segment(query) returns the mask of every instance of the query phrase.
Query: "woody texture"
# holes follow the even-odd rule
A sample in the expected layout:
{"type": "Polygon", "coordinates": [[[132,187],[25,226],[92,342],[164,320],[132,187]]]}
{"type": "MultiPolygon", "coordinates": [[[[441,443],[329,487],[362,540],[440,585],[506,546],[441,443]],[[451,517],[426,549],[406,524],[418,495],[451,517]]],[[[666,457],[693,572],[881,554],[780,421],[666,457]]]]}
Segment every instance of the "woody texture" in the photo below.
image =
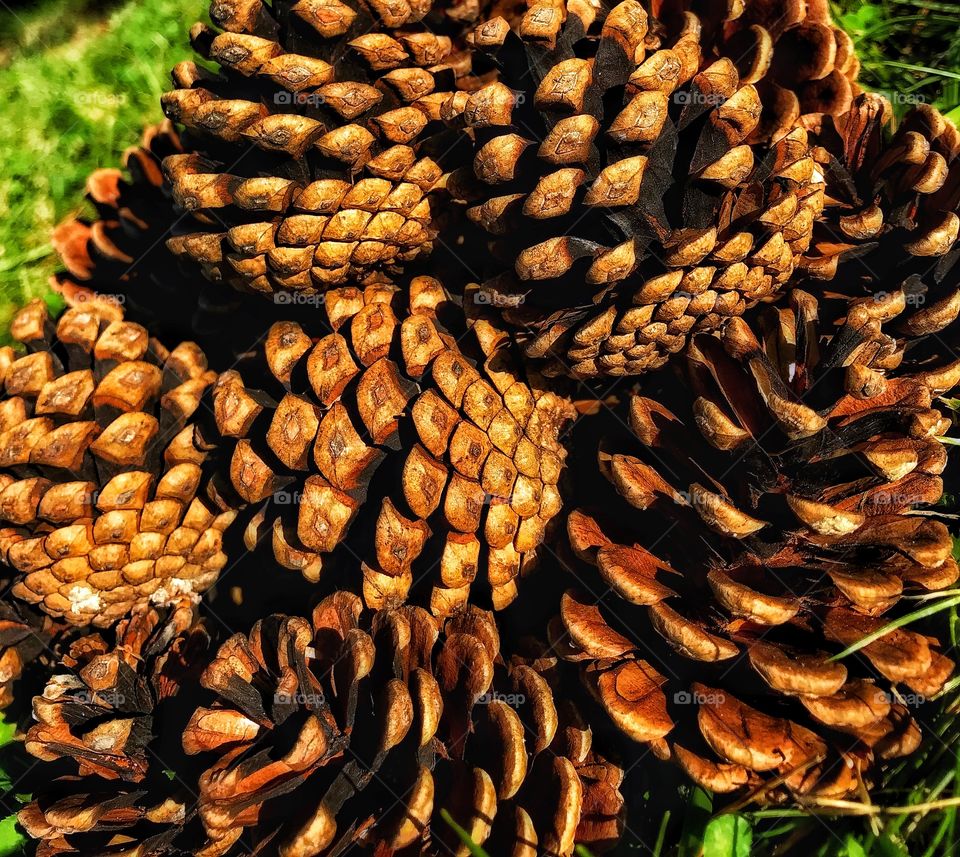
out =
{"type": "Polygon", "coordinates": [[[530,571],[551,523],[561,509],[560,481],[566,455],[559,435],[573,414],[572,405],[535,376],[528,378],[507,335],[492,321],[479,317],[466,320],[436,279],[418,276],[401,288],[386,284],[328,290],[311,334],[297,323],[276,323],[251,361],[221,375],[211,390],[198,435],[199,445],[217,461],[211,492],[224,507],[246,506],[255,513],[246,528],[248,544],[270,543],[277,563],[319,581],[328,557],[338,549],[351,580],[341,580],[344,587],[360,586],[367,605],[381,608],[405,602],[416,582],[418,598],[440,616],[455,612],[472,600],[500,609],[515,599],[522,574],[530,571]]]}

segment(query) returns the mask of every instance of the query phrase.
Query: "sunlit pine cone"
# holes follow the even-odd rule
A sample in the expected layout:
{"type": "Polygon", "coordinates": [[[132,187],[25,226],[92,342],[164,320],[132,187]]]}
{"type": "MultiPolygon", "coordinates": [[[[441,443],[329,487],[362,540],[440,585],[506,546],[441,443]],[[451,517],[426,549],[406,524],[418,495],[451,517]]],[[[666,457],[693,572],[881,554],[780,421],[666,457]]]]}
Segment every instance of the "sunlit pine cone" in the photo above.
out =
{"type": "MultiPolygon", "coordinates": [[[[418,276],[402,289],[387,284],[330,290],[318,304],[316,325],[309,330],[292,323],[273,325],[251,361],[221,375],[211,392],[197,441],[217,459],[219,500],[226,508],[244,502],[257,512],[247,531],[248,545],[270,540],[279,563],[317,581],[327,556],[339,548],[353,575],[358,557],[362,562],[362,589],[367,606],[384,607],[415,598],[439,615],[451,614],[469,601],[501,609],[515,599],[520,575],[531,568],[548,527],[562,506],[558,484],[566,457],[559,435],[573,414],[570,403],[527,373],[505,333],[483,317],[467,320],[436,279],[418,276]],[[421,585],[417,594],[409,592],[415,580],[421,585]]],[[[344,580],[339,586],[359,592],[361,581],[344,580]]]]}
{"type": "Polygon", "coordinates": [[[111,625],[137,605],[162,604],[183,596],[196,597],[213,583],[227,559],[221,549],[222,533],[235,514],[214,512],[197,494],[202,482],[204,455],[194,447],[191,418],[205,389],[215,378],[198,347],[184,342],[170,352],[141,326],[123,321],[121,309],[113,302],[91,300],[51,321],[44,303],[37,299],[14,316],[10,334],[27,349],[23,357],[7,347],[0,350],[4,388],[0,406],[0,553],[14,573],[13,595],[73,624],[111,625]]]}
{"type": "Polygon", "coordinates": [[[926,379],[883,369],[896,344],[881,333],[877,318],[861,317],[862,326],[818,327],[816,301],[795,291],[789,306],[770,311],[760,340],[741,319],[730,320],[719,337],[704,334],[693,339],[683,379],[664,377],[654,399],[636,396],[628,402],[630,434],[603,444],[599,462],[610,487],[592,492],[598,509],[573,512],[568,528],[573,550],[596,570],[584,569],[582,589],[568,591],[552,633],[560,652],[584,665],[584,676],[611,718],[627,736],[675,759],[697,783],[715,792],[750,791],[761,801],[848,796],[876,781],[877,768],[887,759],[912,753],[922,738],[909,708],[937,695],[955,668],[936,639],[911,628],[892,629],[847,658],[830,659],[909,610],[903,596],[948,588],[959,576],[947,527],[927,512],[942,497],[946,454],[940,438],[951,421],[932,405],[926,379]]]}
{"type": "Polygon", "coordinates": [[[885,126],[893,111],[881,96],[865,95],[858,98],[850,112],[834,121],[824,117],[812,140],[826,180],[826,205],[821,219],[814,225],[814,239],[799,265],[799,271],[814,280],[826,281],[807,285],[855,298],[867,295],[882,301],[902,291],[905,306],[891,330],[912,343],[905,357],[918,365],[955,362],[958,339],[955,322],[960,312],[960,268],[956,264],[960,226],[960,134],[953,123],[928,104],[911,109],[891,136],[885,126]]]}
{"type": "Polygon", "coordinates": [[[470,3],[433,9],[429,0],[410,2],[214,0],[209,11],[219,31],[198,23],[190,32],[195,50],[219,68],[216,75],[186,61],[173,70],[175,89],[162,97],[165,114],[187,129],[185,154],[170,157],[163,163],[176,201],[187,212],[209,212],[217,226],[171,239],[173,252],[201,266],[206,275],[248,291],[268,293],[291,290],[311,294],[362,279],[373,270],[392,270],[431,249],[434,236],[431,191],[441,185],[447,162],[458,158],[457,134],[440,122],[440,107],[471,67],[458,35],[478,11],[470,3]]]}
{"type": "Polygon", "coordinates": [[[499,17],[478,26],[472,35],[478,53],[487,52],[500,72],[498,79],[458,102],[459,118],[474,135],[474,163],[451,179],[450,190],[473,203],[467,214],[493,236],[493,259],[483,267],[487,297],[521,333],[528,356],[547,359],[549,372],[580,377],[638,374],[660,366],[682,349],[692,331],[710,329],[780,290],[793,272],[795,257],[807,248],[813,219],[819,213],[822,195],[803,129],[785,127],[772,147],[749,144],[764,107],[754,85],[741,83],[732,61],[723,58],[703,67],[694,16],[678,34],[669,34],[635,2],[626,0],[602,18],[588,3],[530,4],[516,33],[499,17]]]}
{"type": "Polygon", "coordinates": [[[168,707],[182,691],[196,686],[203,667],[208,663],[209,636],[197,620],[194,604],[187,601],[166,608],[141,610],[117,624],[107,639],[96,632],[73,642],[42,694],[33,700],[35,724],[26,735],[26,749],[44,763],[72,760],[76,774],[50,779],[49,771],[63,769],[42,763],[33,801],[19,812],[19,820],[29,836],[38,840],[37,857],[62,854],[186,854],[193,850],[174,846],[194,811],[189,793],[178,785],[172,771],[167,769],[168,751],[156,749],[156,732],[181,732],[168,707]]]}
{"type": "Polygon", "coordinates": [[[764,111],[754,136],[759,139],[795,123],[801,115],[826,113],[836,115],[846,112],[861,90],[856,81],[860,68],[855,46],[850,36],[832,20],[828,3],[822,0],[726,0],[718,4],[706,0],[665,0],[659,7],[658,16],[669,22],[687,10],[697,15],[702,25],[700,40],[707,61],[726,56],[735,64],[742,83],[757,85],[764,111]]]}
{"type": "Polygon", "coordinates": [[[440,814],[444,810],[492,855],[571,855],[577,842],[598,850],[617,841],[621,828],[620,770],[591,752],[591,734],[569,700],[557,700],[539,665],[502,655],[493,615],[472,608],[444,622],[415,607],[363,613],[360,598],[341,592],[324,600],[308,618],[274,616],[258,622],[249,637],[239,633],[225,643],[201,682],[220,696],[215,706],[198,708],[183,736],[187,753],[205,753],[210,765],[199,781],[199,812],[208,838],[198,857],[242,854],[251,849],[284,857],[337,854],[356,848],[358,853],[384,855],[465,855],[469,853],[440,814]]]}

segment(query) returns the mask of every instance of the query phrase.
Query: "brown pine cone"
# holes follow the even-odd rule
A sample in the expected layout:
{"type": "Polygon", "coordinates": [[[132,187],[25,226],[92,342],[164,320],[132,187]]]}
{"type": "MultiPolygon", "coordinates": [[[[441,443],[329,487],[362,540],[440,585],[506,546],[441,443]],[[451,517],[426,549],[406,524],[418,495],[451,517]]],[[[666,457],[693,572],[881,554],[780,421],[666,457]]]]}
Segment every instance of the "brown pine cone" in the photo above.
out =
{"type": "MultiPolygon", "coordinates": [[[[153,743],[157,729],[181,734],[164,706],[186,688],[195,687],[206,663],[209,637],[198,621],[193,603],[186,601],[159,610],[147,608],[118,623],[109,640],[96,633],[75,640],[60,662],[61,673],[52,676],[43,694],[32,701],[36,723],[26,735],[26,750],[45,763],[74,759],[80,776],[44,777],[35,788],[35,800],[19,812],[19,821],[31,837],[38,840],[38,857],[60,854],[117,854],[121,853],[141,856],[188,853],[173,845],[194,813],[190,798],[165,771],[170,753],[164,749],[162,759],[153,743]]],[[[43,765],[40,772],[47,772],[53,766],[43,765]]]]}
{"type": "Polygon", "coordinates": [[[63,635],[66,625],[22,602],[4,598],[0,603],[0,709],[5,708],[14,701],[14,684],[22,675],[25,667],[44,660],[41,656],[63,635]]]}
{"type": "Polygon", "coordinates": [[[688,10],[696,14],[702,23],[701,44],[708,60],[726,56],[735,64],[742,83],[751,83],[757,86],[765,110],[755,134],[760,135],[796,121],[801,115],[826,113],[836,115],[846,112],[860,89],[856,81],[860,66],[852,38],[832,21],[828,2],[823,0],[726,0],[719,4],[702,0],[665,0],[658,13],[661,18],[670,20],[688,10]]]}
{"type": "Polygon", "coordinates": [[[561,507],[558,483],[566,458],[559,434],[573,414],[569,402],[526,375],[506,335],[483,317],[467,322],[436,279],[418,276],[403,290],[387,285],[329,290],[323,300],[315,336],[294,323],[275,324],[250,363],[221,375],[211,392],[211,415],[201,425],[198,443],[217,456],[220,500],[227,507],[243,502],[258,510],[247,532],[249,546],[269,536],[278,562],[316,581],[326,555],[338,548],[352,564],[361,559],[363,598],[373,608],[405,602],[415,579],[427,587],[421,598],[437,615],[449,615],[470,600],[487,599],[498,610],[515,599],[519,575],[531,566],[548,526],[561,507]]]}
{"type": "Polygon", "coordinates": [[[826,182],[826,206],[821,220],[815,224],[814,239],[798,267],[809,278],[829,282],[828,291],[838,291],[851,298],[870,294],[880,301],[901,293],[905,308],[892,330],[912,343],[906,358],[921,366],[936,357],[941,364],[957,360],[952,351],[933,355],[930,350],[958,344],[954,322],[960,314],[960,269],[956,265],[960,227],[960,134],[954,124],[929,105],[917,106],[903,119],[891,137],[884,126],[893,111],[881,96],[865,95],[858,98],[849,113],[835,120],[825,117],[815,130],[815,155],[821,163],[826,182]]]}
{"type": "Polygon", "coordinates": [[[114,168],[98,169],[89,175],[86,185],[87,198],[93,205],[98,218],[90,220],[81,217],[69,218],[53,230],[52,243],[67,271],[55,277],[55,287],[69,300],[85,297],[89,291],[117,298],[118,303],[124,303],[132,291],[150,292],[149,284],[135,290],[134,285],[146,271],[148,282],[155,281],[155,275],[164,268],[154,263],[161,257],[170,258],[162,244],[177,217],[163,192],[162,159],[169,155],[183,151],[178,136],[170,122],[145,128],[140,144],[127,149],[123,157],[125,172],[114,168]]]}
{"type": "Polygon", "coordinates": [[[516,33],[499,17],[480,25],[472,34],[477,50],[490,54],[500,78],[447,107],[473,132],[474,164],[451,179],[450,190],[474,202],[467,215],[492,235],[495,264],[481,294],[521,331],[528,356],[548,359],[548,372],[582,377],[637,374],[657,367],[682,349],[692,331],[709,329],[779,291],[793,272],[795,256],[807,248],[813,219],[819,213],[822,196],[803,129],[781,128],[773,146],[750,145],[764,106],[754,85],[740,82],[734,63],[724,57],[703,67],[695,17],[688,15],[683,30],[670,34],[636,2],[627,0],[601,18],[586,4],[530,4],[516,33]]]}
{"type": "Polygon", "coordinates": [[[194,604],[188,600],[172,605],[163,617],[154,607],[138,611],[117,624],[112,645],[97,632],[73,641],[60,663],[67,672],[52,676],[42,694],[33,699],[34,724],[27,733],[25,747],[30,754],[48,763],[63,758],[76,759],[80,775],[139,782],[145,778],[150,762],[146,748],[152,736],[154,707],[176,691],[205,650],[209,638],[197,623],[194,604]]]}
{"type": "Polygon", "coordinates": [[[0,352],[4,390],[0,402],[0,553],[15,574],[12,594],[71,624],[111,625],[137,605],[160,604],[186,596],[196,597],[214,582],[226,559],[221,549],[222,532],[234,517],[233,513],[216,514],[196,495],[201,485],[204,455],[195,448],[190,420],[205,388],[214,380],[202,352],[190,342],[168,351],[141,326],[124,321],[116,303],[93,300],[68,310],[52,323],[43,302],[37,299],[15,315],[10,334],[28,350],[22,357],[6,346],[0,352]]]}
{"type": "MultiPolygon", "coordinates": [[[[686,379],[665,379],[656,400],[637,396],[628,403],[632,436],[602,447],[600,468],[613,487],[599,512],[574,512],[567,526],[575,553],[595,567],[584,574],[584,590],[567,592],[553,635],[566,656],[583,663],[585,678],[616,725],[635,741],[648,742],[663,756],[672,755],[694,780],[713,791],[756,790],[758,800],[845,796],[874,781],[877,765],[917,749],[921,733],[908,708],[938,694],[955,667],[934,638],[904,627],[881,635],[853,657],[833,657],[906,611],[903,595],[949,587],[958,577],[949,531],[934,515],[917,513],[939,502],[946,454],[940,438],[951,421],[931,404],[930,377],[897,373],[896,342],[883,334],[874,302],[863,302],[838,331],[818,329],[816,300],[796,290],[788,306],[770,311],[757,338],[740,318],[729,321],[720,336],[696,336],[686,359],[686,379]]],[[[937,388],[957,383],[957,371],[937,388]]]]}
{"type": "Polygon", "coordinates": [[[56,227],[51,241],[65,269],[54,277],[52,284],[71,306],[81,306],[97,296],[121,305],[126,319],[146,325],[157,337],[196,339],[214,365],[229,365],[262,334],[265,318],[282,317],[285,307],[270,308],[257,298],[240,296],[234,289],[207,281],[194,266],[183,266],[165,245],[168,238],[202,227],[201,215],[184,214],[176,209],[168,187],[164,187],[161,163],[166,156],[184,151],[179,137],[170,121],[146,128],[140,144],[129,148],[124,156],[124,169],[97,169],[87,179],[87,198],[94,206],[96,217],[90,220],[74,215],[56,227]],[[223,338],[222,330],[229,323],[231,337],[223,338]]]}
{"type": "Polygon", "coordinates": [[[162,97],[165,114],[188,129],[187,153],[167,158],[164,165],[176,202],[187,212],[210,212],[216,227],[171,239],[173,252],[200,265],[207,277],[224,280],[240,289],[266,293],[291,290],[311,294],[363,278],[373,269],[393,270],[429,250],[434,236],[431,191],[442,184],[446,161],[457,155],[456,134],[441,125],[439,110],[459,78],[469,70],[469,57],[454,40],[465,24],[480,12],[476,1],[453,5],[445,16],[427,0],[400,3],[299,0],[214,0],[210,17],[223,31],[196,24],[190,34],[196,51],[219,67],[217,76],[187,61],[174,68],[175,90],[162,97]]]}
{"type": "Polygon", "coordinates": [[[321,602],[310,619],[276,616],[258,622],[249,637],[239,633],[226,642],[200,681],[220,696],[215,706],[198,708],[183,736],[186,753],[215,753],[199,784],[199,812],[208,838],[198,857],[216,857],[250,851],[294,857],[340,854],[348,850],[377,855],[466,855],[467,851],[440,814],[444,809],[493,855],[572,855],[576,842],[595,847],[615,843],[621,830],[620,770],[591,752],[591,735],[570,701],[557,702],[539,663],[504,659],[492,615],[472,607],[443,623],[416,606],[364,613],[359,597],[340,592],[321,602]]]}

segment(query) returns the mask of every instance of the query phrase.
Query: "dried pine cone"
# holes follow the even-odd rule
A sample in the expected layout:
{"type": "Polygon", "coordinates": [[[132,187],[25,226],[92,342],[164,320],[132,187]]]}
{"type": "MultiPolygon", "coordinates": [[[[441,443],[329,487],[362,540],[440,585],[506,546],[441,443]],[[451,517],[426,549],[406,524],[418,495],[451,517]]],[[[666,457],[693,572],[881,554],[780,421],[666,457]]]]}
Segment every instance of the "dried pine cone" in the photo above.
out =
{"type": "Polygon", "coordinates": [[[109,641],[96,633],[76,640],[60,662],[61,673],[52,676],[43,694],[32,701],[37,724],[27,732],[26,749],[42,761],[75,760],[79,775],[49,779],[50,765],[40,766],[42,781],[35,789],[36,799],[19,813],[19,821],[31,837],[38,840],[38,857],[60,854],[123,854],[149,855],[189,853],[173,845],[194,813],[190,797],[165,770],[170,754],[165,748],[158,752],[153,736],[158,729],[179,736],[183,727],[174,723],[167,706],[186,688],[195,687],[207,657],[209,638],[197,619],[193,604],[187,600],[160,611],[149,607],[118,623],[109,641]]]}
{"type": "Polygon", "coordinates": [[[5,708],[14,701],[14,684],[22,675],[25,667],[39,660],[44,650],[49,650],[54,641],[59,639],[66,627],[38,609],[11,599],[2,599],[0,603],[0,709],[5,708]]]}
{"type": "Polygon", "coordinates": [[[123,307],[125,319],[148,326],[152,334],[162,339],[189,339],[200,344],[212,365],[228,366],[257,341],[272,320],[289,317],[293,308],[281,302],[272,307],[257,296],[243,295],[225,285],[208,281],[193,265],[183,265],[165,245],[168,238],[202,228],[202,214],[190,216],[178,211],[163,180],[161,161],[169,154],[183,152],[180,140],[170,121],[145,129],[140,145],[129,148],[124,158],[126,170],[98,169],[87,180],[87,197],[94,205],[97,217],[91,221],[72,216],[55,229],[52,242],[65,269],[54,277],[53,286],[71,306],[81,307],[93,299],[111,300],[123,307]],[[230,337],[223,337],[224,326],[229,326],[230,337]]]}
{"type": "Polygon", "coordinates": [[[504,317],[523,331],[528,356],[550,358],[549,371],[581,377],[636,374],[659,366],[684,346],[691,331],[711,328],[779,290],[793,272],[795,255],[806,249],[822,196],[803,129],[782,129],[772,147],[749,145],[763,109],[756,87],[741,82],[732,61],[722,58],[702,68],[697,30],[688,19],[686,28],[672,37],[633,0],[626,0],[602,18],[587,3],[529,5],[516,34],[501,17],[483,23],[472,35],[478,49],[489,53],[500,72],[499,79],[454,102],[475,141],[473,177],[450,182],[451,189],[475,202],[467,214],[493,236],[497,265],[479,297],[502,308],[504,317]]]}
{"type": "Polygon", "coordinates": [[[936,590],[952,585],[959,576],[948,529],[933,517],[914,513],[940,500],[946,455],[940,438],[950,421],[931,404],[930,378],[884,371],[897,343],[881,333],[869,301],[834,334],[818,331],[816,301],[795,291],[790,306],[771,311],[759,342],[741,319],[730,320],[720,336],[695,337],[686,360],[687,384],[665,379],[658,401],[637,396],[628,403],[632,437],[601,451],[601,469],[614,488],[601,512],[574,512],[568,528],[574,551],[597,569],[584,576],[585,589],[566,593],[553,636],[569,658],[583,662],[586,679],[619,729],[676,760],[698,784],[718,792],[756,788],[759,799],[842,797],[873,781],[875,765],[915,750],[921,735],[908,706],[938,694],[954,667],[935,639],[905,628],[884,633],[853,657],[830,659],[896,617],[904,592],[936,590]]]}
{"type": "Polygon", "coordinates": [[[860,89],[856,81],[860,66],[851,36],[832,22],[828,3],[823,0],[728,0],[720,4],[698,0],[665,0],[657,14],[667,21],[687,10],[694,12],[702,23],[701,42],[707,59],[727,57],[736,65],[741,82],[757,85],[764,112],[755,134],[760,136],[795,123],[801,115],[823,113],[838,115],[846,112],[860,89]]]}
{"type": "Polygon", "coordinates": [[[186,752],[217,754],[199,781],[199,812],[208,838],[198,857],[216,857],[252,850],[292,857],[341,854],[358,846],[358,853],[384,855],[466,855],[466,849],[439,815],[444,808],[479,843],[495,855],[571,855],[577,842],[597,847],[616,842],[620,831],[620,770],[591,752],[591,734],[570,702],[557,702],[539,663],[503,658],[493,617],[473,607],[443,623],[416,606],[365,614],[357,597],[342,592],[321,602],[310,619],[276,616],[257,622],[251,634],[231,637],[202,676],[202,683],[221,697],[213,707],[199,707],[183,735],[186,752]]]}
{"type": "Polygon", "coordinates": [[[201,265],[206,275],[242,289],[268,293],[290,290],[311,294],[365,277],[372,269],[393,269],[430,249],[434,235],[430,192],[442,182],[445,160],[456,155],[455,134],[440,123],[440,106],[469,67],[469,59],[450,37],[479,12],[468,3],[451,7],[452,19],[436,14],[430,26],[419,24],[431,11],[431,2],[400,3],[299,0],[215,0],[209,13],[222,32],[197,24],[190,34],[196,51],[220,67],[216,76],[188,62],[174,69],[175,90],[162,97],[165,113],[188,129],[188,152],[164,161],[176,202],[187,211],[212,212],[216,227],[171,239],[173,252],[201,265]]]}
{"type": "MultiPolygon", "coordinates": [[[[893,330],[914,341],[927,336],[922,348],[915,341],[906,357],[918,363],[930,357],[928,346],[935,345],[940,334],[955,340],[955,334],[948,330],[960,313],[960,271],[955,264],[960,252],[956,241],[960,232],[960,134],[954,124],[929,105],[920,105],[906,116],[889,139],[883,126],[893,111],[879,95],[865,95],[857,99],[849,113],[835,120],[824,118],[816,130],[814,151],[826,176],[826,204],[822,220],[815,224],[814,239],[798,268],[812,279],[829,281],[829,290],[856,297],[869,294],[880,300],[902,291],[905,307],[893,330]]],[[[945,360],[956,360],[951,352],[945,360]]]]}
{"type": "Polygon", "coordinates": [[[67,271],[56,276],[55,287],[69,300],[87,299],[89,290],[124,303],[131,297],[145,298],[175,273],[172,259],[163,244],[178,217],[163,190],[162,159],[182,151],[179,139],[170,121],[144,129],[141,142],[124,153],[125,173],[119,169],[98,169],[89,175],[86,185],[87,198],[93,204],[97,217],[93,220],[76,217],[68,218],[53,231],[52,243],[67,271]]]}
{"type": "Polygon", "coordinates": [[[447,615],[472,600],[488,598],[496,610],[508,605],[516,595],[518,575],[532,564],[550,522],[560,509],[559,480],[566,456],[558,436],[572,413],[568,402],[524,374],[507,337],[490,322],[479,318],[467,324],[435,278],[417,277],[403,291],[387,284],[327,291],[315,336],[296,323],[274,324],[254,360],[222,375],[211,390],[211,416],[201,426],[198,443],[218,456],[220,502],[228,507],[242,501],[259,510],[247,531],[250,544],[271,537],[277,561],[316,581],[325,555],[342,546],[350,561],[362,560],[364,598],[370,607],[383,607],[404,602],[415,579],[429,587],[422,597],[438,615],[447,615]]]}
{"type": "Polygon", "coordinates": [[[214,380],[201,350],[187,342],[169,352],[141,326],[123,321],[121,309],[112,302],[92,301],[66,311],[53,324],[42,301],[34,301],[14,317],[10,333],[29,353],[19,357],[9,346],[0,350],[4,388],[0,410],[0,556],[16,572],[13,595],[73,624],[110,625],[138,604],[162,604],[187,594],[195,597],[213,583],[227,559],[221,549],[222,532],[233,518],[233,513],[216,514],[197,495],[202,479],[203,454],[194,447],[190,420],[205,388],[214,380]]]}

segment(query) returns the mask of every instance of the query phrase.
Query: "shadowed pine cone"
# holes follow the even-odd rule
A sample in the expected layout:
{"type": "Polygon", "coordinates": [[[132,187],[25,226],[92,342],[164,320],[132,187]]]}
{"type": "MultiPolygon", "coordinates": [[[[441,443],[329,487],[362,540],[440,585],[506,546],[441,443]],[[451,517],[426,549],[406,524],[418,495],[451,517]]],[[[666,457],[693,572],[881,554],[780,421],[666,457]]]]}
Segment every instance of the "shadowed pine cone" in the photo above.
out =
{"type": "Polygon", "coordinates": [[[72,216],[53,231],[52,243],[67,271],[57,276],[54,286],[70,301],[93,291],[105,297],[115,297],[120,304],[131,297],[145,297],[153,292],[158,280],[174,274],[171,258],[163,243],[178,218],[163,191],[162,159],[168,155],[182,151],[179,138],[170,122],[145,128],[140,144],[127,149],[123,158],[126,174],[119,169],[98,169],[89,175],[86,185],[87,198],[93,204],[97,217],[94,221],[72,216]]]}
{"type": "Polygon", "coordinates": [[[194,605],[186,600],[161,611],[146,607],[117,624],[109,641],[94,633],[73,642],[42,694],[33,700],[35,723],[26,736],[26,750],[46,763],[73,759],[79,774],[49,779],[50,764],[40,767],[46,775],[35,790],[36,798],[19,813],[19,821],[31,837],[38,840],[38,857],[60,854],[135,854],[140,856],[189,853],[173,844],[193,814],[191,798],[165,770],[171,753],[154,742],[156,731],[172,733],[179,739],[183,724],[176,725],[165,706],[183,691],[195,687],[208,657],[209,636],[197,621],[194,605]]]}
{"type": "Polygon", "coordinates": [[[5,598],[0,603],[0,709],[5,708],[14,701],[14,684],[22,675],[25,667],[43,660],[42,653],[51,647],[67,627],[39,610],[15,600],[5,598]]]}
{"type": "Polygon", "coordinates": [[[502,655],[493,617],[473,607],[443,623],[416,606],[364,614],[358,597],[341,592],[322,601],[310,619],[275,616],[257,622],[249,637],[239,633],[226,642],[200,681],[220,696],[215,706],[198,708],[183,736],[186,752],[217,755],[200,779],[198,807],[208,838],[198,857],[257,852],[293,857],[352,853],[384,855],[465,855],[469,854],[440,814],[443,808],[492,855],[571,855],[576,842],[596,848],[616,842],[621,828],[620,770],[591,752],[591,735],[570,701],[556,701],[546,674],[552,662],[509,660],[502,655]]]}
{"type": "Polygon", "coordinates": [[[686,9],[695,13],[702,23],[701,42],[707,61],[726,56],[734,63],[742,83],[757,85],[764,111],[755,134],[759,139],[774,129],[790,127],[803,115],[824,113],[838,116],[847,111],[860,88],[856,81],[860,66],[852,38],[832,21],[828,2],[821,0],[726,0],[719,4],[710,0],[664,0],[657,15],[668,21],[686,9]]]}
{"type": "Polygon", "coordinates": [[[278,562],[317,581],[325,555],[342,546],[350,563],[362,560],[364,599],[371,608],[395,605],[406,600],[415,579],[428,589],[420,595],[436,614],[446,615],[479,598],[499,610],[515,599],[519,575],[531,566],[549,523],[561,507],[558,483],[566,460],[559,433],[573,414],[570,403],[525,374],[506,335],[484,318],[467,321],[436,279],[417,276],[403,290],[387,285],[329,290],[323,298],[314,335],[294,323],[274,324],[253,360],[221,375],[212,389],[210,415],[201,423],[198,444],[218,457],[220,502],[227,508],[243,501],[258,510],[247,532],[249,546],[269,536],[278,562]]]}
{"type": "Polygon", "coordinates": [[[450,190],[475,202],[467,214],[494,237],[493,251],[500,265],[482,287],[481,298],[500,307],[505,318],[520,329],[528,356],[549,358],[548,372],[582,377],[636,374],[658,367],[683,347],[692,331],[711,328],[780,290],[793,271],[795,255],[806,249],[822,196],[803,129],[783,129],[772,147],[749,145],[763,106],[754,85],[740,83],[734,64],[723,58],[703,67],[694,17],[678,35],[669,37],[638,3],[627,0],[599,19],[587,3],[529,5],[517,33],[500,17],[480,25],[472,35],[478,50],[487,52],[500,72],[498,80],[460,98],[453,109],[472,132],[475,148],[472,177],[461,171],[450,190]]]}
{"type": "Polygon", "coordinates": [[[139,604],[162,604],[186,595],[196,597],[213,583],[226,561],[220,540],[234,513],[215,514],[199,496],[204,456],[193,446],[193,428],[189,423],[205,388],[215,379],[200,349],[186,342],[169,352],[141,326],[124,321],[116,303],[93,300],[65,311],[54,324],[39,299],[16,314],[10,332],[28,351],[20,357],[9,346],[0,350],[4,389],[0,405],[0,545],[3,560],[16,572],[11,594],[73,624],[110,625],[139,604]]]}
{"type": "MultiPolygon", "coordinates": [[[[830,283],[819,287],[855,298],[870,294],[881,301],[902,291],[905,311],[897,318],[894,330],[912,343],[906,357],[917,363],[930,362],[930,348],[944,345],[940,337],[957,340],[950,328],[960,313],[960,269],[955,265],[960,252],[960,134],[954,124],[929,105],[918,106],[905,116],[891,137],[883,127],[893,110],[879,95],[865,95],[858,98],[849,113],[835,120],[824,116],[812,140],[826,180],[826,203],[822,219],[814,225],[814,240],[798,267],[808,277],[830,283]]],[[[940,363],[957,360],[953,352],[936,355],[940,363]]]]}
{"type": "Polygon", "coordinates": [[[266,293],[290,290],[311,294],[364,278],[372,269],[393,269],[429,250],[434,236],[430,191],[441,184],[446,161],[457,153],[457,134],[441,125],[439,111],[459,77],[469,70],[469,58],[446,32],[456,35],[478,12],[470,2],[452,6],[447,17],[431,12],[431,2],[401,3],[304,0],[214,0],[209,13],[222,32],[197,24],[190,34],[196,51],[219,67],[217,76],[187,61],[174,68],[175,90],[162,97],[166,115],[187,128],[187,153],[168,158],[163,165],[178,204],[187,211],[211,212],[216,228],[172,238],[169,246],[176,254],[200,264],[206,275],[243,289],[266,293]]]}
{"type": "Polygon", "coordinates": [[[161,161],[169,154],[183,152],[180,140],[170,121],[145,129],[141,143],[128,149],[124,157],[125,169],[97,169],[87,179],[87,196],[95,208],[96,218],[91,221],[77,216],[68,218],[54,230],[52,242],[66,270],[54,276],[53,286],[73,306],[80,306],[97,296],[121,305],[127,320],[147,325],[154,336],[197,340],[214,365],[228,365],[261,336],[265,319],[284,316],[285,307],[272,308],[256,297],[244,296],[222,284],[209,283],[196,269],[181,264],[165,245],[168,238],[197,227],[199,217],[178,212],[168,190],[163,184],[161,161]],[[232,334],[225,339],[221,332],[228,323],[232,334]]]}
{"type": "Polygon", "coordinates": [[[834,333],[818,330],[816,301],[796,290],[788,307],[769,311],[760,342],[741,319],[730,320],[720,336],[696,336],[686,359],[687,385],[668,378],[656,401],[636,395],[629,403],[630,437],[600,453],[601,469],[613,488],[601,511],[575,511],[567,526],[575,553],[596,568],[583,575],[584,590],[567,592],[552,635],[565,656],[583,662],[585,678],[618,728],[665,756],[672,755],[694,780],[713,791],[757,790],[757,799],[843,797],[872,782],[877,764],[917,749],[921,733],[908,708],[939,693],[954,667],[934,639],[907,628],[889,631],[863,647],[855,657],[830,659],[903,613],[903,595],[949,587],[959,575],[947,526],[921,511],[939,502],[946,456],[940,438],[950,421],[931,405],[930,379],[883,370],[896,344],[881,333],[872,301],[834,333]]]}

